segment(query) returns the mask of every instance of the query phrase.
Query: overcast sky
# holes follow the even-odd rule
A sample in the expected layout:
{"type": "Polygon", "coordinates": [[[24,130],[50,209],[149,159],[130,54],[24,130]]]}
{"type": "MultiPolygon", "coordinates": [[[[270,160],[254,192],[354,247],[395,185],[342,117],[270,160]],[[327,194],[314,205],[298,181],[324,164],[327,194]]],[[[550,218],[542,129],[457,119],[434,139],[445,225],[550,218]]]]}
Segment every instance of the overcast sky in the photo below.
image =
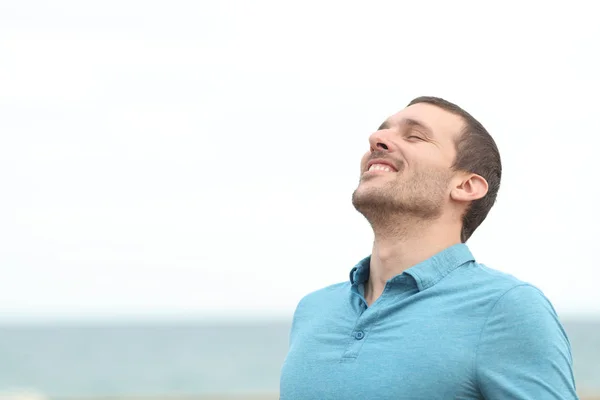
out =
{"type": "Polygon", "coordinates": [[[297,301],[308,292],[347,279],[349,270],[371,250],[372,233],[365,219],[352,208],[351,195],[357,184],[360,158],[368,148],[368,136],[388,117],[418,95],[435,95],[460,104],[483,123],[498,142],[505,170],[497,205],[468,243],[478,261],[537,285],[551,300],[560,314],[600,314],[598,231],[600,224],[599,156],[600,28],[591,2],[511,6],[478,2],[395,1],[391,2],[125,1],[59,1],[0,1],[0,318],[85,317],[129,315],[291,316],[297,301]]]}

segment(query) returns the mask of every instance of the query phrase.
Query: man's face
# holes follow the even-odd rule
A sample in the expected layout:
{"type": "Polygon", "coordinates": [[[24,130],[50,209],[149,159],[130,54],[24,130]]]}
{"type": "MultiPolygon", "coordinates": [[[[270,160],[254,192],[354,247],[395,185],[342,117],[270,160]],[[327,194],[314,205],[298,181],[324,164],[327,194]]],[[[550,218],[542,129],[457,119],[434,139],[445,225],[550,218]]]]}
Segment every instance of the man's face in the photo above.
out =
{"type": "Polygon", "coordinates": [[[353,205],[369,219],[376,218],[385,218],[395,214],[408,214],[423,219],[432,219],[442,215],[450,198],[451,180],[454,174],[451,168],[456,156],[455,141],[465,125],[460,117],[438,107],[425,103],[418,103],[404,109],[386,120],[379,129],[369,137],[370,149],[362,158],[359,184],[353,195],[353,205]]]}

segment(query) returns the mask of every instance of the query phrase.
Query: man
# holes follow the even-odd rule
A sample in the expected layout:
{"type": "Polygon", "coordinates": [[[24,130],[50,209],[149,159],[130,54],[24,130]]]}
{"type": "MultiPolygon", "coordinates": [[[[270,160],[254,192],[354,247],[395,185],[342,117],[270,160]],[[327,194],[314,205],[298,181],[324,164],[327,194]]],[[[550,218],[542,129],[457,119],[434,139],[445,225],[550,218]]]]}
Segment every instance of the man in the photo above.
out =
{"type": "Polygon", "coordinates": [[[501,177],[501,161],[495,142],[482,125],[459,106],[439,98],[421,97],[412,101],[406,108],[387,119],[369,139],[370,148],[361,161],[360,182],[352,197],[353,205],[369,221],[374,233],[373,252],[350,271],[349,280],[308,294],[300,301],[294,314],[288,354],[281,370],[280,400],[493,399],[576,399],[570,344],[551,304],[538,289],[513,277],[477,263],[465,243],[486,217],[496,199],[501,177]]]}

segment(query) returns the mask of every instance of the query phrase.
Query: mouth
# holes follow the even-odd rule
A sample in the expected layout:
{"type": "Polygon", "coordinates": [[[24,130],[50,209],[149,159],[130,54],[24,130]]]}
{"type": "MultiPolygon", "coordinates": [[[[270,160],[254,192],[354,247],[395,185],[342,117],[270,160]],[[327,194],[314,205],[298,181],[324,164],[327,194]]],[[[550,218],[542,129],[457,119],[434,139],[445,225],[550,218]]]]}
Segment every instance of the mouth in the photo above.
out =
{"type": "Polygon", "coordinates": [[[377,160],[372,160],[368,162],[366,168],[365,173],[394,173],[398,172],[397,168],[390,162],[386,160],[376,159],[377,160]]]}

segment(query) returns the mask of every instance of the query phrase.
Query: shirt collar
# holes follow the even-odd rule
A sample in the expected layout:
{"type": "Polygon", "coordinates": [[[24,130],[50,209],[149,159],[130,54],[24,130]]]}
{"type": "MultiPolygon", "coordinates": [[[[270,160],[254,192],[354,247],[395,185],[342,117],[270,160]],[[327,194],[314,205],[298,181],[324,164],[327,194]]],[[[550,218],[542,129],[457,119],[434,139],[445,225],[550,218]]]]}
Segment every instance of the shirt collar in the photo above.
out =
{"type": "MultiPolygon", "coordinates": [[[[474,261],[474,257],[466,244],[460,243],[447,248],[427,259],[411,267],[400,274],[389,280],[392,281],[396,280],[403,276],[410,275],[415,281],[420,292],[434,285],[451,272],[458,267],[470,261],[474,261]]],[[[350,281],[352,285],[359,285],[364,283],[369,279],[370,261],[370,255],[363,259],[354,267],[350,270],[350,281]]]]}

